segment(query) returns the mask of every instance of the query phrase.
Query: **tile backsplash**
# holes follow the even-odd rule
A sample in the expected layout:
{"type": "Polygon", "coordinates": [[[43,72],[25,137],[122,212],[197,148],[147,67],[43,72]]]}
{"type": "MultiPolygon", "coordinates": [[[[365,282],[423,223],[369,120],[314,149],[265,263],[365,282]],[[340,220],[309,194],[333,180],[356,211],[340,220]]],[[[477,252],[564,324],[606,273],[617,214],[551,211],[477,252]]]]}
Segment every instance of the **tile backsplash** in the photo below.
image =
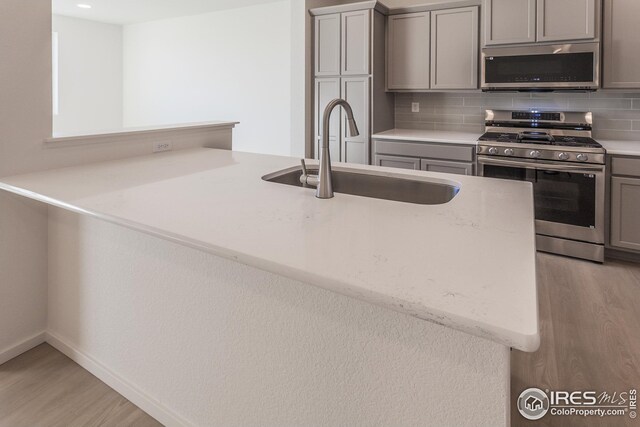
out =
{"type": "Polygon", "coordinates": [[[629,140],[640,141],[640,92],[625,92],[599,91],[591,93],[496,93],[466,92],[400,93],[396,94],[396,106],[395,110],[396,128],[439,130],[459,130],[482,133],[484,128],[484,109],[532,109],[560,111],[592,111],[594,115],[594,137],[605,140],[629,140]],[[415,102],[420,103],[420,113],[412,113],[410,105],[415,102]]]}

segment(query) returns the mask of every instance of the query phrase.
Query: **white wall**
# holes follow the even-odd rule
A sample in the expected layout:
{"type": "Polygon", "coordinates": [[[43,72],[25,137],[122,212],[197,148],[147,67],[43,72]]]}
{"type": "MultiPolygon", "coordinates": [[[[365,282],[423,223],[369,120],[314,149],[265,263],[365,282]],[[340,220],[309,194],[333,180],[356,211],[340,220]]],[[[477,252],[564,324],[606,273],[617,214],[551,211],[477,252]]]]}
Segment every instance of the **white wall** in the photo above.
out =
{"type": "MultiPolygon", "coordinates": [[[[52,136],[51,65],[51,45],[52,25],[50,0],[0,0],[0,57],[5,58],[0,63],[0,176],[4,176],[107,160],[117,159],[151,153],[155,137],[143,136],[126,140],[107,138],[87,143],[46,144],[44,140],[52,136]]],[[[0,363],[42,341],[47,322],[47,207],[41,204],[0,191],[0,363]]],[[[208,132],[181,132],[178,141],[172,140],[175,149],[199,146],[229,147],[231,135],[231,129],[221,129],[208,132]]]]}
{"type": "Polygon", "coordinates": [[[216,120],[236,120],[241,122],[234,134],[234,150],[287,155],[291,154],[292,98],[292,22],[291,0],[285,0],[267,4],[185,17],[124,26],[124,127],[216,120]]]}
{"type": "Polygon", "coordinates": [[[76,18],[54,15],[52,20],[54,32],[58,32],[59,48],[58,70],[59,80],[59,113],[53,117],[53,130],[55,136],[90,134],[111,130],[121,129],[123,124],[123,73],[122,26],[107,24],[76,18]]]}
{"type": "MultiPolygon", "coordinates": [[[[0,58],[0,121],[0,175],[15,171],[24,171],[27,165],[37,154],[43,138],[51,135],[51,22],[50,5],[47,0],[1,0],[0,5],[0,58]]],[[[47,235],[46,210],[37,203],[28,202],[6,194],[0,194],[0,361],[15,354],[15,349],[46,329],[47,269],[46,242],[47,235]]]]}
{"type": "Polygon", "coordinates": [[[292,58],[291,67],[291,150],[290,155],[296,157],[305,157],[305,129],[306,113],[305,109],[306,105],[306,74],[305,30],[307,10],[305,6],[305,2],[301,0],[291,0],[291,54],[292,58]]]}

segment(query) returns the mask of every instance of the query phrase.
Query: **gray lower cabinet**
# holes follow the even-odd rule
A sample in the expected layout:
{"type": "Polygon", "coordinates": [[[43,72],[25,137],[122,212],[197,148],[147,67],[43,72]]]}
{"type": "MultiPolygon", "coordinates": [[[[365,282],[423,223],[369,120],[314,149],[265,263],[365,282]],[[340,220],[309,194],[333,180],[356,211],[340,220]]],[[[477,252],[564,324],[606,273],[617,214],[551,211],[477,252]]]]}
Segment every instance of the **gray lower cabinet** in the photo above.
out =
{"type": "Polygon", "coordinates": [[[614,175],[611,179],[611,212],[610,245],[615,248],[640,252],[640,158],[614,158],[612,164],[614,175]]]}
{"type": "Polygon", "coordinates": [[[378,166],[405,169],[420,170],[421,166],[421,160],[418,158],[404,157],[384,155],[374,155],[374,165],[378,166]]]}
{"type": "MultiPolygon", "coordinates": [[[[322,125],[322,116],[325,106],[332,100],[340,97],[341,91],[341,83],[340,78],[320,78],[315,80],[315,124],[316,146],[315,153],[319,153],[318,148],[320,144],[323,132],[322,125]]],[[[341,131],[341,123],[339,111],[337,111],[331,116],[329,138],[331,158],[336,161],[340,161],[341,157],[341,143],[340,139],[341,131]]]]}
{"type": "Polygon", "coordinates": [[[603,38],[603,87],[614,89],[640,89],[640,55],[638,55],[638,42],[640,38],[640,26],[638,20],[640,13],[640,0],[605,0],[603,13],[604,17],[603,38]]]}
{"type": "MultiPolygon", "coordinates": [[[[341,123],[341,132],[342,150],[341,157],[343,162],[363,164],[369,164],[370,118],[370,106],[371,102],[370,87],[370,77],[366,76],[364,77],[356,77],[342,78],[341,97],[349,103],[353,111],[354,116],[359,132],[359,136],[354,136],[350,135],[348,127],[345,122],[341,123]]],[[[341,111],[342,120],[346,121],[346,114],[341,111]]]]}
{"type": "Polygon", "coordinates": [[[447,161],[427,159],[421,159],[421,170],[433,172],[447,173],[451,174],[468,175],[470,176],[474,174],[474,168],[472,163],[467,163],[447,161]]]}
{"type": "Polygon", "coordinates": [[[429,142],[418,142],[397,140],[373,139],[374,165],[454,174],[469,175],[474,175],[475,145],[465,145],[429,142]]]}
{"type": "Polygon", "coordinates": [[[351,106],[360,132],[359,136],[351,136],[345,123],[346,115],[341,107],[337,107],[331,116],[329,142],[331,159],[334,161],[363,164],[368,164],[369,154],[370,128],[370,106],[371,102],[370,77],[364,76],[362,77],[327,78],[316,79],[315,104],[315,119],[316,139],[315,156],[319,158],[321,142],[323,135],[323,116],[326,105],[335,98],[344,98],[351,106]]]}

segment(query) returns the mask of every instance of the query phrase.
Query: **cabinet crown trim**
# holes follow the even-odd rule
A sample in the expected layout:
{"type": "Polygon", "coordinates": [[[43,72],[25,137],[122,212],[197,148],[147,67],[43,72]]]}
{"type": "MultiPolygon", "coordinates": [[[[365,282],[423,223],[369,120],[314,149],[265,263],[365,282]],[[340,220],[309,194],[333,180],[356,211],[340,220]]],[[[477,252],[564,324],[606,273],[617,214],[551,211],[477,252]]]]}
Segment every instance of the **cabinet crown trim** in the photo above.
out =
{"type": "Polygon", "coordinates": [[[369,1],[365,1],[340,5],[331,6],[309,9],[309,13],[313,16],[317,16],[363,10],[373,9],[385,15],[389,15],[389,8],[378,0],[370,0],[369,1]]]}
{"type": "Polygon", "coordinates": [[[388,15],[395,15],[420,12],[426,12],[438,10],[453,9],[474,6],[481,6],[481,0],[460,0],[458,1],[452,1],[448,2],[424,4],[420,5],[403,7],[393,8],[389,9],[388,15]]]}

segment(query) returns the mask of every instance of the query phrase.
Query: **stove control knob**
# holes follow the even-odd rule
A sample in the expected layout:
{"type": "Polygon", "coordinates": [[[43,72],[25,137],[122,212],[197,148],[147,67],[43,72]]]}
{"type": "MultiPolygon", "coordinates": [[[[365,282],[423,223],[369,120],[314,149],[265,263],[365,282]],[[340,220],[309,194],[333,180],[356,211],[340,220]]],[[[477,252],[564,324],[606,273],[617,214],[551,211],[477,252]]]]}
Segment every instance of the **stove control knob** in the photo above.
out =
{"type": "Polygon", "coordinates": [[[570,155],[568,153],[562,152],[558,154],[558,159],[564,161],[568,160],[570,159],[570,155]]]}
{"type": "Polygon", "coordinates": [[[498,153],[498,149],[494,147],[490,147],[488,151],[490,155],[497,155],[498,153]]]}
{"type": "Polygon", "coordinates": [[[585,162],[589,160],[589,159],[588,155],[584,154],[578,154],[576,157],[578,161],[585,162]]]}
{"type": "Polygon", "coordinates": [[[514,150],[510,148],[504,150],[504,154],[507,156],[513,156],[514,154],[514,150]]]}
{"type": "Polygon", "coordinates": [[[529,153],[529,155],[530,157],[535,158],[540,158],[541,156],[541,152],[537,150],[534,150],[529,153]]]}

